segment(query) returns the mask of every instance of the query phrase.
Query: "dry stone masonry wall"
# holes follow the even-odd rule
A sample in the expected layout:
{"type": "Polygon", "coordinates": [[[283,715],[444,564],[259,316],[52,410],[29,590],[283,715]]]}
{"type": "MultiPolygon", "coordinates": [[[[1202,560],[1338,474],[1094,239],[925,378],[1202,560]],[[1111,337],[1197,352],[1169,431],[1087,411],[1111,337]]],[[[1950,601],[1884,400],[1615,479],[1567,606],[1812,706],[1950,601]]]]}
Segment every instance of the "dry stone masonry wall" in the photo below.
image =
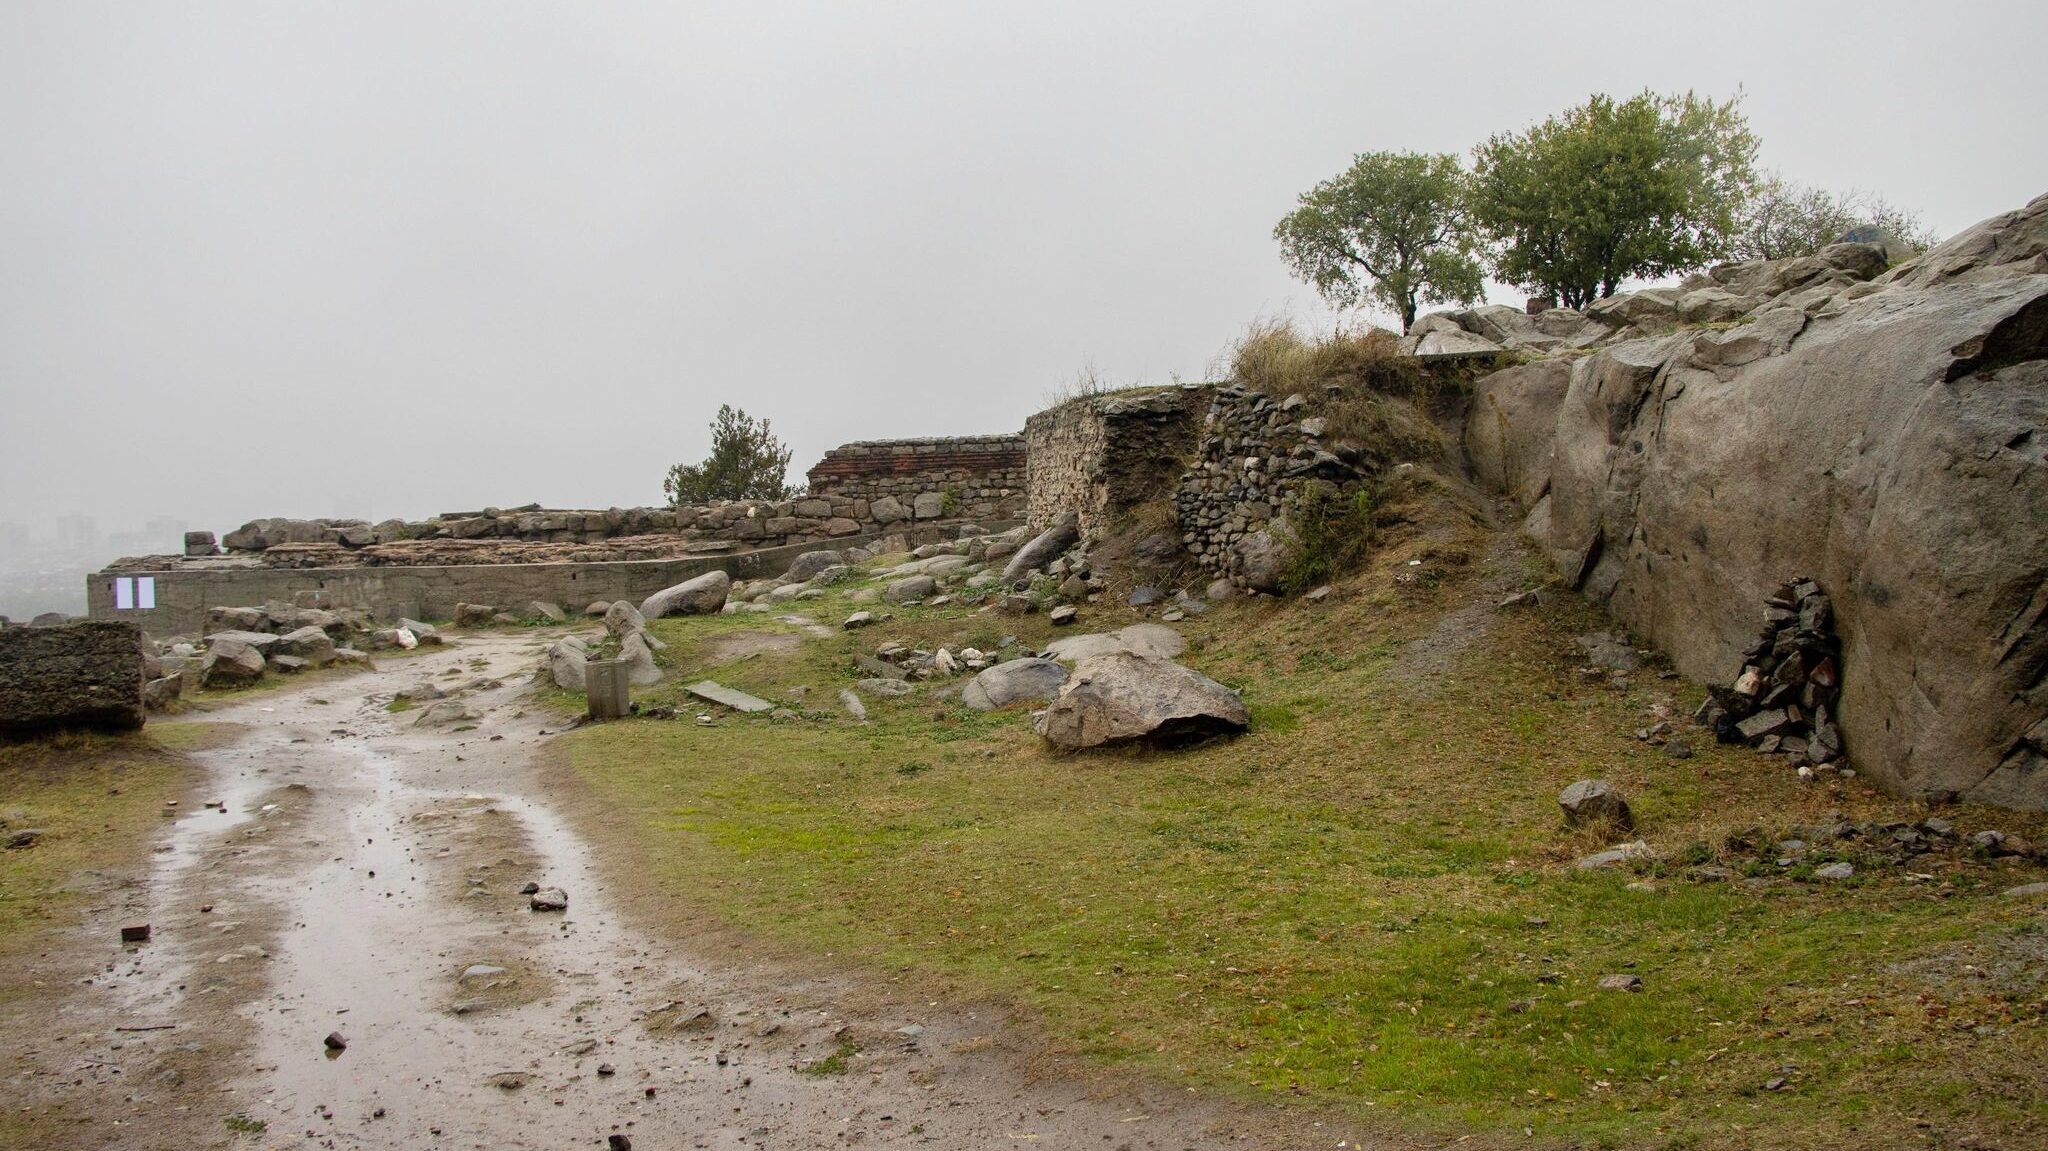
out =
{"type": "Polygon", "coordinates": [[[901,512],[895,519],[939,518],[919,511],[984,521],[1018,519],[1025,505],[1026,445],[1022,436],[1010,435],[857,442],[832,449],[807,475],[811,495],[855,498],[880,506],[876,518],[901,512]]]}
{"type": "Polygon", "coordinates": [[[1277,590],[1284,565],[1285,529],[1278,524],[1304,484],[1327,481],[1343,487],[1363,481],[1363,472],[1324,447],[1325,420],[1309,414],[1306,398],[1297,394],[1278,400],[1236,385],[1215,388],[1202,425],[1195,464],[1180,476],[1174,502],[1185,548],[1203,568],[1240,586],[1268,592],[1277,590]]]}
{"type": "Polygon", "coordinates": [[[46,627],[0,626],[0,734],[17,736],[58,729],[132,730],[144,725],[143,690],[145,663],[142,634],[135,624],[111,621],[86,621],[46,627]]]}
{"type": "Polygon", "coordinates": [[[1074,399],[1030,417],[1026,425],[1028,492],[1027,523],[1036,531],[1051,526],[1066,510],[1078,513],[1083,540],[1099,539],[1120,515],[1143,503],[1171,496],[1177,476],[1193,451],[1209,387],[1150,389],[1074,399]]]}

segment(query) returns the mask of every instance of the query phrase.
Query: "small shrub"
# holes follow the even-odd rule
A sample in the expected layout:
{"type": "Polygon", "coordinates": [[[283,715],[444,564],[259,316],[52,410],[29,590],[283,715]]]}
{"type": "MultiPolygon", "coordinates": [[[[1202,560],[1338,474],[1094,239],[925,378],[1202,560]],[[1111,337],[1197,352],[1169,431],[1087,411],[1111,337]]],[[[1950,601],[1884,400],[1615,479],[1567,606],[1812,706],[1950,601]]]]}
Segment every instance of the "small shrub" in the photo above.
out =
{"type": "Polygon", "coordinates": [[[1282,582],[1284,590],[1294,594],[1306,591],[1356,567],[1375,538],[1373,490],[1363,487],[1347,492],[1330,483],[1315,483],[1303,486],[1289,502],[1285,519],[1294,541],[1293,554],[1282,582]]]}

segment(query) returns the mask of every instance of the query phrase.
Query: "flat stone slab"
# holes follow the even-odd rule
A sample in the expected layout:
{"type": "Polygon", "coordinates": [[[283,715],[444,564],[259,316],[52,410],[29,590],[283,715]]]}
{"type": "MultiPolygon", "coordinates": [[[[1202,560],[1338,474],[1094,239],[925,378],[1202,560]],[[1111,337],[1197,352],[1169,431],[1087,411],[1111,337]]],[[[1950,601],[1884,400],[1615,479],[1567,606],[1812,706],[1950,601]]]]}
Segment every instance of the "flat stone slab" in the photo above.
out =
{"type": "Polygon", "coordinates": [[[746,713],[757,713],[771,711],[774,705],[757,697],[719,684],[713,681],[707,680],[688,685],[685,689],[690,695],[746,713]]]}

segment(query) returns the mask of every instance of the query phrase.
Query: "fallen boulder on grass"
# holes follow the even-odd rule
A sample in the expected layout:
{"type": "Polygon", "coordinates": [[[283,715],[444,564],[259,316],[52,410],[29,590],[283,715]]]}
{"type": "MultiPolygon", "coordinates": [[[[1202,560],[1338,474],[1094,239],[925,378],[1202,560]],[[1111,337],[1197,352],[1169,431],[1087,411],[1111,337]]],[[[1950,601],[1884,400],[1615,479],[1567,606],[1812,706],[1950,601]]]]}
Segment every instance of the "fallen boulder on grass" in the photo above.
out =
{"type": "Polygon", "coordinates": [[[1077,750],[1143,741],[1164,746],[1181,746],[1244,731],[1249,727],[1249,712],[1236,692],[1197,672],[1166,659],[1153,659],[1126,652],[1116,652],[1081,661],[1062,692],[1037,719],[1034,730],[1060,750],[1077,750]]]}
{"type": "Polygon", "coordinates": [[[645,619],[656,619],[671,615],[718,614],[725,604],[731,585],[730,575],[721,570],[714,570],[649,596],[638,608],[645,619]]]}
{"type": "Polygon", "coordinates": [[[585,667],[588,657],[588,650],[583,640],[575,636],[568,636],[558,640],[549,647],[547,654],[547,674],[555,686],[564,690],[586,691],[585,667]]]}

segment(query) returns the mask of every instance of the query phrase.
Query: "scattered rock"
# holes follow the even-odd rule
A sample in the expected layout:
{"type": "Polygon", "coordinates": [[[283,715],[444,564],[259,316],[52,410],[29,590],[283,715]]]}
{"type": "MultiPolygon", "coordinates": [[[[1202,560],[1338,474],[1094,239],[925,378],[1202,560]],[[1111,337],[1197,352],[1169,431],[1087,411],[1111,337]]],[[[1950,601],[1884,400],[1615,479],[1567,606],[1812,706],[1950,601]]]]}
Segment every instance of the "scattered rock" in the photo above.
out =
{"type": "Polygon", "coordinates": [[[337,1053],[346,1050],[348,1046],[348,1041],[338,1030],[330,1033],[323,1039],[323,1044],[326,1050],[337,1053]]]}
{"type": "Polygon", "coordinates": [[[1077,608],[1070,604],[1062,604],[1051,609],[1047,617],[1049,622],[1056,626],[1065,626],[1075,622],[1078,615],[1077,608]]]}
{"type": "Polygon", "coordinates": [[[842,624],[843,630],[854,630],[871,625],[874,621],[874,615],[870,612],[864,610],[852,613],[842,624]]]}
{"type": "Polygon", "coordinates": [[[1814,872],[1815,878],[1826,880],[1844,880],[1852,877],[1855,873],[1855,868],[1849,862],[1836,862],[1817,868],[1814,872]]]}
{"type": "MultiPolygon", "coordinates": [[[[151,924],[126,925],[120,928],[120,938],[123,943],[139,943],[146,942],[151,938],[152,932],[151,924]]],[[[10,842],[10,847],[15,845],[10,842]]]]}
{"type": "Polygon", "coordinates": [[[774,705],[757,697],[719,684],[714,681],[705,680],[686,686],[685,691],[690,695],[746,713],[759,713],[773,710],[774,705]]]}
{"type": "Polygon", "coordinates": [[[538,912],[548,912],[565,911],[570,899],[562,888],[544,888],[536,891],[530,897],[529,903],[531,910],[538,912]]]}
{"type": "Polygon", "coordinates": [[[1644,981],[1638,976],[1631,974],[1613,974],[1601,978],[1597,983],[1601,990],[1628,992],[1641,992],[1644,987],[1644,981]]]}
{"type": "Polygon", "coordinates": [[[839,696],[842,706],[850,718],[859,721],[865,721],[868,717],[865,707],[857,695],[851,689],[841,689],[839,696]]]}
{"type": "Polygon", "coordinates": [[[465,603],[459,603],[455,606],[453,619],[455,626],[465,628],[488,626],[499,612],[495,606],[465,603]]]}
{"type": "Polygon", "coordinates": [[[1632,812],[1621,793],[1610,783],[1604,780],[1580,780],[1570,785],[1560,793],[1558,800],[1569,825],[1575,826],[1596,821],[1604,821],[1624,830],[1633,828],[1632,812]]]}
{"type": "Polygon", "coordinates": [[[1578,870],[1603,870],[1623,867],[1638,861],[1654,859],[1657,853],[1645,842],[1638,840],[1583,857],[1576,862],[1578,870]]]}

